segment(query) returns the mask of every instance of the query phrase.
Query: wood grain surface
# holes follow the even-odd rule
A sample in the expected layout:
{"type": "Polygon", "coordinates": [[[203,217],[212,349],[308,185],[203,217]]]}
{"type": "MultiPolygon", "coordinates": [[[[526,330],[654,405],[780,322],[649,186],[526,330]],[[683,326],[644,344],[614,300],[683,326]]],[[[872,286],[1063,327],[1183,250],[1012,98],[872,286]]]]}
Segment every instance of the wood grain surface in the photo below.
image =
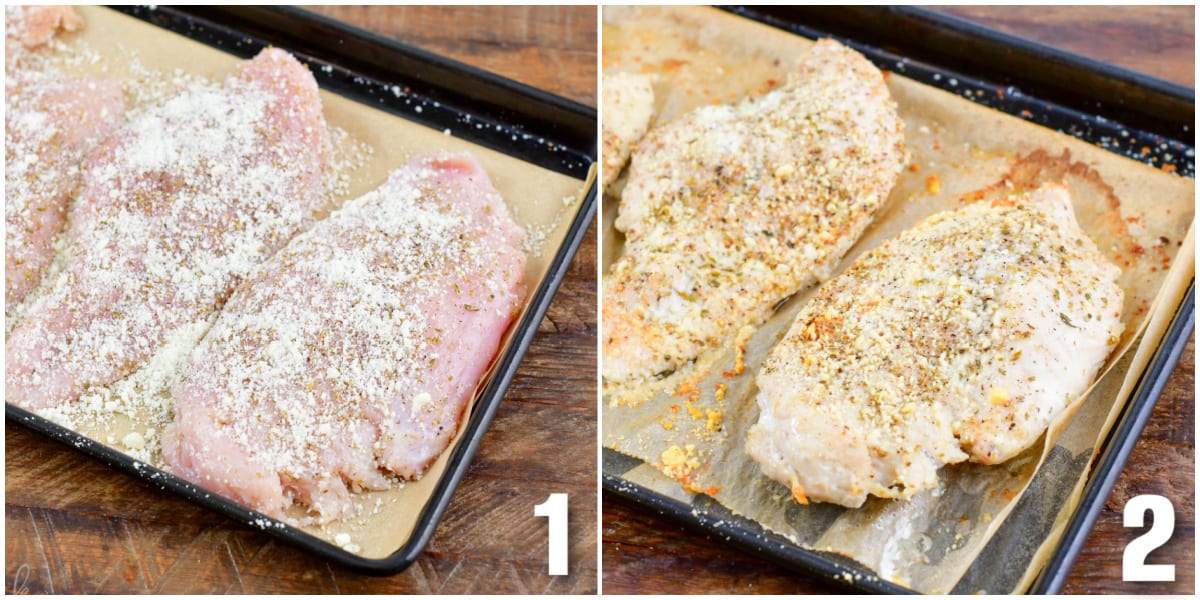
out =
{"type": "MultiPolygon", "coordinates": [[[[1134,594],[1195,593],[1195,427],[1194,336],[1167,384],[1153,414],[1071,572],[1063,593],[1117,593],[1134,594]],[[1163,495],[1172,501],[1176,510],[1175,532],[1169,542],[1149,555],[1148,563],[1175,564],[1177,581],[1164,583],[1122,582],[1122,557],[1126,544],[1146,530],[1123,528],[1122,510],[1129,497],[1147,493],[1163,495]]],[[[662,517],[641,511],[606,494],[602,511],[602,593],[778,593],[842,593],[848,589],[793,572],[715,540],[708,540],[662,517]]],[[[937,7],[944,11],[1011,33],[1190,87],[1195,85],[1194,7],[978,7],[937,7]]]]}
{"type": "MultiPolygon", "coordinates": [[[[168,493],[152,489],[81,454],[11,423],[5,426],[5,590],[10,593],[493,593],[594,593],[597,587],[596,482],[596,239],[593,227],[551,306],[469,470],[424,555],[411,567],[395,577],[370,577],[341,568],[168,493]],[[569,576],[551,577],[547,574],[547,520],[533,517],[533,507],[555,492],[569,493],[569,576]]],[[[318,12],[595,107],[596,103],[596,8],[590,7],[321,7],[318,12]]]]}

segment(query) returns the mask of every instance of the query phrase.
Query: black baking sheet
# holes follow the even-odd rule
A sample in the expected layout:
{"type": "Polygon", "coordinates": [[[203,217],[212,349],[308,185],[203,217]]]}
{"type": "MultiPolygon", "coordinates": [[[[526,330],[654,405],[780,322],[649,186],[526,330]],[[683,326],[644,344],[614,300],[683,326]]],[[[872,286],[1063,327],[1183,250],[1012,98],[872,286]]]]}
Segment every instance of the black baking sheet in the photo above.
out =
{"type": "MultiPolygon", "coordinates": [[[[595,109],[294,7],[113,7],[118,11],[245,59],[269,45],[286,49],[307,66],[324,89],[557,172],[585,181],[596,156],[597,115],[595,109]]],[[[476,400],[461,439],[453,448],[446,468],[407,542],[388,557],[372,560],[348,552],[335,545],[218,496],[23,409],[6,403],[6,417],[89,455],[148,484],[172,492],[315,553],[325,559],[371,574],[392,574],[409,566],[422,553],[468,466],[595,214],[597,189],[594,183],[588,190],[542,282],[533,295],[506,351],[497,358],[495,370],[476,400]]]]}
{"type": "MultiPolygon", "coordinates": [[[[1172,168],[1182,176],[1194,178],[1194,91],[980,26],[958,18],[915,7],[863,7],[772,6],[768,7],[728,7],[724,10],[812,39],[831,36],[863,53],[879,67],[1053,129],[1158,168],[1172,168]]],[[[618,497],[771,560],[858,590],[879,593],[912,593],[908,589],[877,577],[871,570],[841,555],[805,550],[699,493],[688,504],[626,481],[621,475],[644,463],[607,448],[602,453],[602,484],[606,494],[618,497]]],[[[1174,320],[1104,445],[1081,502],[1047,566],[1029,592],[1057,594],[1177,361],[1194,325],[1194,289],[1175,310],[1174,320]]],[[[970,569],[953,592],[964,593],[979,589],[1011,589],[1019,580],[1024,568],[970,569]]],[[[1005,548],[1032,541],[1012,539],[1002,525],[974,564],[1006,565],[1005,548]]],[[[1021,505],[1032,495],[1026,494],[1010,516],[1017,518],[1030,507],[1021,505]]]]}

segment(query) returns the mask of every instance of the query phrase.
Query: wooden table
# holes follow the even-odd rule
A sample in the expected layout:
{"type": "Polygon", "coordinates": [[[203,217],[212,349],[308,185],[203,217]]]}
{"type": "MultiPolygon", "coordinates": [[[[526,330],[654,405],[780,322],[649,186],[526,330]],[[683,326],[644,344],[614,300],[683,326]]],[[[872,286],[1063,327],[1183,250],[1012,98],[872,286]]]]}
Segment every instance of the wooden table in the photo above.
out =
{"type": "MultiPolygon", "coordinates": [[[[1195,588],[1195,526],[1194,493],[1195,472],[1194,337],[1181,359],[1071,573],[1063,593],[1124,593],[1131,594],[1192,593],[1195,588]],[[1164,495],[1173,502],[1176,512],[1175,533],[1168,543],[1151,554],[1148,563],[1173,563],[1176,567],[1175,583],[1123,583],[1120,571],[1125,545],[1145,530],[1124,529],[1121,510],[1129,497],[1148,493],[1164,495]]],[[[840,593],[846,589],[795,573],[716,541],[709,541],[659,517],[636,509],[605,495],[602,514],[603,593],[840,593]]],[[[1194,88],[1194,7],[1033,7],[944,7],[939,9],[1005,31],[1194,88]]]]}
{"type": "MultiPolygon", "coordinates": [[[[362,575],[340,568],[175,496],[148,487],[85,456],[15,425],[6,424],[5,475],[6,591],[42,593],[209,593],[373,593],[590,593],[596,591],[596,249],[594,226],[553,302],[480,449],[424,555],[400,575],[383,578],[362,575]],[[547,576],[547,519],[533,517],[533,507],[555,492],[569,493],[569,576],[547,576]]],[[[369,7],[325,7],[320,12],[595,107],[596,103],[596,9],[592,7],[369,7]]]]}

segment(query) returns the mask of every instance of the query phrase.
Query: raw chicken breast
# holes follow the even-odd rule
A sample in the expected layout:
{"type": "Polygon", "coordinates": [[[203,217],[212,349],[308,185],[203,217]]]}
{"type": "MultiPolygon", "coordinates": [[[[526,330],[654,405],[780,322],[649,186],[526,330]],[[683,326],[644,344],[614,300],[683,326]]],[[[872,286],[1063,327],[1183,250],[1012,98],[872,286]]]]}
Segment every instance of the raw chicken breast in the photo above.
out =
{"type": "Polygon", "coordinates": [[[113,79],[89,78],[81,80],[32,79],[18,82],[6,81],[5,140],[5,209],[6,305],[11,309],[37,287],[54,257],[53,242],[63,229],[68,203],[82,177],[82,162],[93,147],[123,123],[125,101],[121,82],[113,79]]]}
{"type": "Polygon", "coordinates": [[[1056,415],[1086,391],[1118,340],[1123,293],[1116,281],[1120,269],[1107,262],[1076,222],[1067,188],[1050,184],[1027,195],[973,205],[929,217],[899,237],[862,256],[844,273],[826,284],[800,312],[783,341],[774,348],[757,375],[761,416],[749,433],[747,450],[768,476],[789,486],[795,499],[805,504],[808,499],[860,507],[867,495],[901,499],[937,485],[939,467],[967,460],[987,464],[1005,462],[1033,444],[1056,415]]]}
{"type": "Polygon", "coordinates": [[[184,369],[173,392],[176,405],[175,421],[164,434],[164,457],[176,475],[277,518],[295,501],[304,504],[318,522],[343,516],[351,509],[350,490],[388,488],[390,474],[407,479],[419,477],[449,444],[468,403],[524,297],[522,233],[481,167],[467,154],[419,159],[393,172],[380,188],[346,205],[291,242],[237,290],[184,369]]]}
{"type": "Polygon", "coordinates": [[[602,137],[603,185],[607,186],[617,179],[629,158],[634,146],[646,134],[654,109],[654,97],[650,75],[622,72],[604,75],[602,105],[603,114],[602,137]]]}
{"type": "Polygon", "coordinates": [[[782,299],[827,276],[883,205],[905,160],[900,120],[880,72],[861,55],[833,41],[824,39],[812,47],[788,82],[780,88],[735,106],[705,106],[649,133],[634,151],[615,224],[626,236],[624,254],[614,263],[603,293],[603,374],[608,382],[635,382],[674,370],[730,339],[741,326],[761,323],[782,299]]]}
{"type": "Polygon", "coordinates": [[[48,44],[60,31],[73,32],[82,29],[84,24],[82,19],[71,6],[5,6],[6,69],[12,68],[27,52],[48,44]]]}
{"type": "Polygon", "coordinates": [[[313,213],[327,201],[322,182],[330,149],[316,84],[311,74],[286,52],[271,48],[239,66],[223,87],[194,87],[137,116],[95,151],[84,175],[83,189],[68,217],[67,239],[71,250],[65,271],[48,292],[36,299],[6,341],[6,392],[8,401],[37,410],[73,401],[90,386],[104,386],[129,375],[160,349],[177,328],[209,317],[249,271],[311,222],[313,213]]]}

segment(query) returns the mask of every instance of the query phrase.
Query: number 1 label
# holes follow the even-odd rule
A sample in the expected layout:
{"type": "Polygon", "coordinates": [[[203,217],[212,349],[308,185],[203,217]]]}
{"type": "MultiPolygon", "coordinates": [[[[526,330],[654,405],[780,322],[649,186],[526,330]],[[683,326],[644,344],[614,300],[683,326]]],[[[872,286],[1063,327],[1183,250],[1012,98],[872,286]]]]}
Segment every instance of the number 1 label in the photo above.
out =
{"type": "Polygon", "coordinates": [[[1166,543],[1174,532],[1174,507],[1168,499],[1158,495],[1141,495],[1132,498],[1125,504],[1123,521],[1125,528],[1139,528],[1144,526],[1145,511],[1151,511],[1154,516],[1154,521],[1149,531],[1136,538],[1127,545],[1123,555],[1123,580],[1140,582],[1175,581],[1175,565],[1145,564],[1145,559],[1150,552],[1166,543]]]}
{"type": "Polygon", "coordinates": [[[567,544],[568,534],[567,511],[567,493],[552,493],[546,501],[534,507],[534,517],[548,517],[549,543],[548,551],[549,565],[548,572],[551,576],[568,574],[567,559],[567,544]]]}

